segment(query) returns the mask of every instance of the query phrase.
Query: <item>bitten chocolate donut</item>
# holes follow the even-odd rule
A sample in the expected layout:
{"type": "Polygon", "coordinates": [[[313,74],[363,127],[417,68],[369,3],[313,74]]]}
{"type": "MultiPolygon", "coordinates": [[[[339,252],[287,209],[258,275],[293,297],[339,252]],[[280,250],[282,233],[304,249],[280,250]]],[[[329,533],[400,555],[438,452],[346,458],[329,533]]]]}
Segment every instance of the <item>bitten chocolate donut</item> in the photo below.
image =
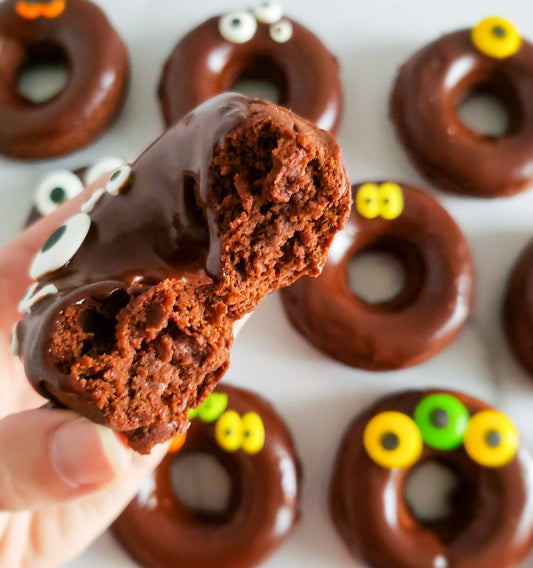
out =
{"type": "Polygon", "coordinates": [[[338,62],[316,35],[298,23],[284,16],[281,5],[273,0],[258,3],[253,10],[233,12],[209,19],[186,35],[176,46],[165,64],[159,87],[159,96],[165,122],[169,126],[203,101],[231,88],[240,79],[266,80],[275,86],[279,95],[279,104],[310,120],[322,128],[335,134],[340,121],[342,110],[342,95],[338,62]]]}
{"type": "Polygon", "coordinates": [[[516,262],[507,283],[503,308],[503,324],[508,343],[515,356],[529,374],[533,377],[533,298],[531,293],[533,289],[533,240],[525,248],[516,262]]]}
{"type": "Polygon", "coordinates": [[[8,0],[0,4],[0,63],[3,79],[0,85],[0,152],[11,157],[30,159],[46,158],[71,152],[86,145],[105,131],[119,113],[125,97],[128,77],[128,58],[126,48],[100,8],[88,0],[17,1],[8,0]],[[62,91],[49,100],[39,103],[29,100],[17,91],[18,74],[26,66],[38,63],[52,63],[62,61],[68,67],[69,79],[62,91]]]}
{"type": "Polygon", "coordinates": [[[334,235],[347,218],[351,201],[348,181],[339,148],[330,134],[274,104],[226,93],[208,101],[170,129],[131,165],[119,168],[108,179],[106,186],[95,191],[79,212],[52,234],[30,266],[30,276],[36,280],[19,305],[25,316],[14,331],[30,382],[41,394],[76,411],[94,421],[123,432],[132,447],[142,452],[188,428],[187,410],[205,399],[227,369],[234,322],[253,309],[267,293],[305,274],[318,274],[334,235]]]}
{"type": "Polygon", "coordinates": [[[383,398],[358,416],[348,429],[339,450],[330,487],[330,508],[333,520],[340,535],[353,556],[370,568],[511,568],[527,554],[533,541],[532,492],[533,459],[528,450],[520,446],[517,433],[511,421],[503,414],[475,399],[458,392],[428,391],[409,391],[383,398]],[[417,518],[404,497],[407,482],[417,467],[429,461],[439,463],[454,473],[458,484],[449,495],[449,515],[431,521],[417,518]]]}
{"type": "Polygon", "coordinates": [[[153,475],[146,479],[139,493],[113,525],[115,535],[134,559],[146,568],[172,568],[180,565],[189,568],[247,568],[258,565],[274,552],[287,537],[298,517],[300,469],[291,436],[283,421],[266,401],[251,392],[234,387],[221,385],[193,412],[191,428],[177,446],[173,447],[153,475]],[[230,479],[230,492],[227,505],[221,512],[193,510],[185,505],[173,489],[172,464],[187,454],[206,454],[213,457],[226,471],[230,479]]]}
{"type": "Polygon", "coordinates": [[[436,354],[454,339],[468,316],[471,298],[473,270],[470,250],[461,231],[446,211],[427,193],[408,185],[389,182],[371,182],[352,186],[354,205],[349,221],[335,239],[322,274],[316,279],[304,278],[282,292],[283,303],[290,321],[313,345],[335,359],[353,367],[379,371],[398,369],[417,364],[436,354]],[[403,287],[395,297],[380,303],[370,304],[354,294],[349,287],[347,271],[350,260],[367,252],[387,252],[397,258],[405,269],[403,287]]]}
{"type": "Polygon", "coordinates": [[[419,50],[399,70],[391,96],[391,115],[397,134],[413,164],[432,182],[441,189],[455,193],[486,197],[508,196],[524,190],[533,183],[533,170],[529,167],[533,151],[533,45],[522,39],[513,25],[502,18],[487,18],[471,30],[463,30],[448,34],[419,50]],[[457,114],[457,106],[467,98],[478,93],[494,94],[507,108],[510,120],[507,131],[501,136],[495,137],[474,132],[462,123],[457,114]]]}
{"type": "Polygon", "coordinates": [[[48,173],[38,182],[32,207],[25,222],[26,227],[43,217],[52,213],[63,203],[80,194],[84,186],[92,183],[106,173],[111,173],[125,163],[123,159],[115,157],[110,157],[100,160],[91,166],[76,169],[72,171],[68,170],[55,170],[48,173]]]}

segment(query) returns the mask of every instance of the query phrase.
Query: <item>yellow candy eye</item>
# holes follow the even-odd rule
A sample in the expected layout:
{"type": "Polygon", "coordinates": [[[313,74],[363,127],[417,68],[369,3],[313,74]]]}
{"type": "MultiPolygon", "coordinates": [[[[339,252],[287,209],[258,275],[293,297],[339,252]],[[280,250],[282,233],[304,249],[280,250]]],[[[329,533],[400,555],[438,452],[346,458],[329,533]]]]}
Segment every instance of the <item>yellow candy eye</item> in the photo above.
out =
{"type": "Polygon", "coordinates": [[[242,417],[242,428],[243,432],[242,449],[245,452],[249,454],[256,454],[263,448],[265,440],[265,431],[263,422],[259,415],[253,412],[249,412],[242,417]]]}
{"type": "Polygon", "coordinates": [[[372,183],[366,183],[361,186],[358,191],[356,197],[356,208],[360,215],[368,219],[373,219],[379,216],[381,207],[381,204],[379,198],[379,190],[377,185],[372,183]]]}
{"type": "Polygon", "coordinates": [[[383,219],[390,220],[397,218],[403,212],[404,204],[402,189],[397,184],[388,182],[383,184],[379,188],[379,195],[381,203],[380,215],[383,219]]]}
{"type": "Polygon", "coordinates": [[[373,461],[385,468],[408,468],[418,461],[422,452],[423,446],[422,436],[415,422],[405,414],[394,411],[387,411],[374,416],[366,426],[363,438],[364,446],[368,454],[373,461]]]}
{"type": "Polygon", "coordinates": [[[495,410],[485,410],[473,416],[470,420],[465,434],[464,445],[467,452],[474,461],[485,467],[501,467],[509,463],[516,455],[518,443],[518,434],[512,422],[503,414],[495,410]]]}
{"type": "Polygon", "coordinates": [[[224,450],[230,452],[235,452],[240,449],[243,442],[243,426],[241,418],[238,413],[232,410],[228,410],[218,420],[215,426],[215,438],[219,446],[224,450]]]}
{"type": "Polygon", "coordinates": [[[500,17],[488,17],[483,20],[476,26],[472,29],[471,38],[474,45],[480,52],[490,57],[498,59],[503,59],[509,57],[518,51],[522,43],[522,39],[516,27],[509,21],[500,17]]]}

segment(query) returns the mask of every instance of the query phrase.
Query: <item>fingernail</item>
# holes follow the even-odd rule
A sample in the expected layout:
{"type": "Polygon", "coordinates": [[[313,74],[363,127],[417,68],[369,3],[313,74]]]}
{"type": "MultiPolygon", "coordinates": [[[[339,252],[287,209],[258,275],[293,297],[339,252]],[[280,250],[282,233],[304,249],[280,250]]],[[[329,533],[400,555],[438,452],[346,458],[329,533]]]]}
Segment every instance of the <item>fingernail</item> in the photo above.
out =
{"type": "Polygon", "coordinates": [[[50,459],[59,476],[68,484],[75,487],[84,485],[107,484],[118,479],[124,472],[131,459],[130,451],[123,444],[111,429],[95,424],[84,418],[78,418],[63,425],[56,430],[52,437],[50,445],[50,459]]]}

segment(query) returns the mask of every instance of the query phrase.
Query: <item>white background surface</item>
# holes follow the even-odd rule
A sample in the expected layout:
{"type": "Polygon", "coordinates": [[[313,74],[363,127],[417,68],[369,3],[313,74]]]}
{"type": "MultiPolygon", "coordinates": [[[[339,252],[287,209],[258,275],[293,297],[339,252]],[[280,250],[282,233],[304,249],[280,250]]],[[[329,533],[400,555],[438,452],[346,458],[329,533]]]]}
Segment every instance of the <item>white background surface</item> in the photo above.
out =
{"type": "MultiPolygon", "coordinates": [[[[259,391],[274,402],[293,432],[304,467],[302,518],[289,539],[266,564],[264,568],[282,568],[297,566],[339,568],[357,565],[345,550],[328,517],[327,488],[336,449],[346,426],[360,409],[379,395],[406,387],[439,386],[460,389],[500,405],[515,420],[527,444],[533,447],[533,427],[529,418],[533,404],[533,384],[511,359],[500,329],[500,306],[504,284],[514,259],[533,234],[533,189],[513,198],[484,201],[436,194],[464,231],[473,249],[477,277],[472,317],[455,343],[430,361],[412,369],[385,374],[358,371],[336,363],[314,350],[288,325],[276,294],[264,301],[234,344],[231,368],[225,380],[259,391]]],[[[285,13],[315,31],[340,59],[345,96],[345,112],[338,138],[344,150],[353,181],[377,178],[397,179],[428,188],[408,163],[388,121],[387,98],[396,69],[417,48],[445,32],[474,25],[486,15],[500,14],[516,22],[524,37],[533,38],[533,4],[518,0],[483,2],[479,1],[375,0],[363,3],[350,0],[328,0],[319,8],[307,0],[285,0],[285,13]]],[[[0,242],[5,243],[20,230],[39,176],[56,167],[76,167],[89,164],[108,154],[133,158],[160,133],[162,126],[156,93],[161,67],[177,40],[198,23],[225,10],[248,8],[246,1],[124,0],[99,0],[130,49],[132,78],[127,104],[118,122],[95,144],[65,158],[42,162],[24,163],[0,159],[0,242]]],[[[110,567],[129,568],[136,566],[107,533],[81,557],[68,564],[68,568],[110,567]]],[[[533,568],[533,555],[521,565],[533,568]]]]}

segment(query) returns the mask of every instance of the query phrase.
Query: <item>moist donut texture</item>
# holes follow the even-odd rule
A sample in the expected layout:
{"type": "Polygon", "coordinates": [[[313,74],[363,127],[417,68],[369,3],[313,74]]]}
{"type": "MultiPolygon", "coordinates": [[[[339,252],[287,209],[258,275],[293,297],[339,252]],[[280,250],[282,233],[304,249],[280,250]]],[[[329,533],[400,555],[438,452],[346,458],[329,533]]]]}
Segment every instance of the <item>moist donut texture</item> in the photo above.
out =
{"type": "Polygon", "coordinates": [[[202,106],[165,134],[133,164],[130,182],[119,196],[103,195],[91,215],[91,229],[77,253],[63,268],[39,278],[39,285],[54,284],[59,290],[34,304],[17,330],[29,380],[42,394],[99,422],[124,432],[131,446],[142,453],[188,427],[187,409],[197,406],[211,391],[228,367],[233,323],[251,310],[271,291],[290,284],[301,275],[317,275],[325,261],[330,242],[347,217],[351,200],[348,181],[338,146],[328,133],[276,105],[233,95],[223,95],[202,106]]]}

